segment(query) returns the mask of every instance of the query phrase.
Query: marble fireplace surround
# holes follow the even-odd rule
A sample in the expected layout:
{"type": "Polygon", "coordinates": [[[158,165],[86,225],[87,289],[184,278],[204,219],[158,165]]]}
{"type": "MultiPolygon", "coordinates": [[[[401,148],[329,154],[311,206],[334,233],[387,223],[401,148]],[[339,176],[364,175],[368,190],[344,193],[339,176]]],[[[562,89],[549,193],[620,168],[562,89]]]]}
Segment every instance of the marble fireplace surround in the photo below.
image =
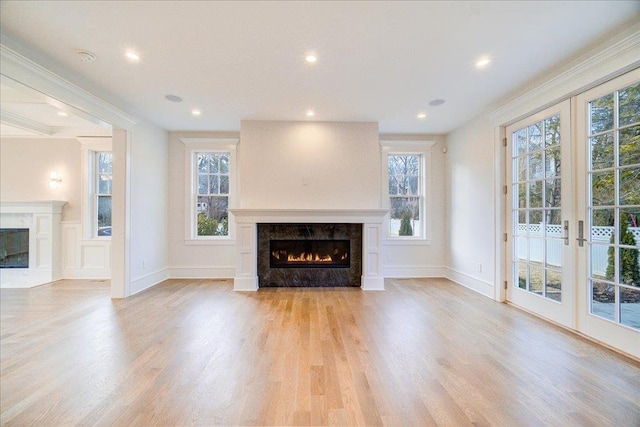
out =
{"type": "Polygon", "coordinates": [[[231,209],[231,213],[235,218],[237,238],[236,245],[236,274],[234,278],[234,291],[257,291],[259,286],[257,271],[257,224],[262,223],[355,223],[362,224],[362,267],[361,290],[384,290],[384,278],[382,274],[382,226],[387,210],[383,209],[231,209]]]}

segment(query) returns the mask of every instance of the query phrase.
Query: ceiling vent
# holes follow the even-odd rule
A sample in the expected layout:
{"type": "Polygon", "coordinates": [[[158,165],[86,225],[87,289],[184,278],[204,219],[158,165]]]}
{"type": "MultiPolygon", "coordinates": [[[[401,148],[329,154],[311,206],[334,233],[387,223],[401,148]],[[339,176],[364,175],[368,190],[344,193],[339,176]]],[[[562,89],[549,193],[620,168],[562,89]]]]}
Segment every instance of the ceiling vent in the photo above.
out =
{"type": "Polygon", "coordinates": [[[81,62],[85,63],[89,63],[93,62],[97,59],[96,55],[88,51],[82,50],[77,51],[77,53],[79,57],[81,62]]]}

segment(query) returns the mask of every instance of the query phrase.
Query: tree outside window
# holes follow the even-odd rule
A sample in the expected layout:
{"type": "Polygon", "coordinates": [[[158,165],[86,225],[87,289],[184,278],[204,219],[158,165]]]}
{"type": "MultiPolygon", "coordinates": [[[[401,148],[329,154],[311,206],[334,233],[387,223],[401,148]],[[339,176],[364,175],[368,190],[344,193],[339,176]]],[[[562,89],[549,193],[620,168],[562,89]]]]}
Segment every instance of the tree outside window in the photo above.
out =
{"type": "Polygon", "coordinates": [[[230,153],[201,153],[196,153],[197,178],[196,185],[197,192],[196,196],[197,236],[228,236],[229,232],[228,223],[229,194],[230,182],[229,174],[230,168],[230,153]]]}
{"type": "Polygon", "coordinates": [[[389,193],[390,203],[390,236],[421,236],[423,215],[421,211],[422,189],[422,156],[418,154],[389,154],[388,159],[389,193]]]}

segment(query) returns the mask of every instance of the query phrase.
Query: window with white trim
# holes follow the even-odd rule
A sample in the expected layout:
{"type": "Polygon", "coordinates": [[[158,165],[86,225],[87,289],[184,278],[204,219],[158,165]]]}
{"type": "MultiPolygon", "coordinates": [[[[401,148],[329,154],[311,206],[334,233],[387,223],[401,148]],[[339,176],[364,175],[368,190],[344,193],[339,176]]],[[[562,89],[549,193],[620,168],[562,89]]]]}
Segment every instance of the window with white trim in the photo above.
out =
{"type": "Polygon", "coordinates": [[[113,165],[112,142],[111,137],[77,137],[82,147],[82,186],[83,190],[82,201],[82,219],[83,239],[110,239],[112,234],[112,211],[113,165]]]}
{"type": "Polygon", "coordinates": [[[389,153],[388,158],[388,169],[389,209],[389,236],[394,237],[406,236],[411,237],[421,237],[422,224],[424,217],[422,187],[423,177],[422,168],[423,160],[421,154],[399,154],[389,153]]]}
{"type": "Polygon", "coordinates": [[[236,151],[239,140],[235,138],[188,138],[184,137],[179,139],[185,144],[185,219],[185,243],[194,245],[229,244],[234,236],[234,226],[233,219],[229,212],[235,205],[236,171],[236,151]]]}
{"type": "Polygon", "coordinates": [[[94,191],[93,196],[93,235],[101,237],[110,237],[112,228],[112,164],[113,157],[111,152],[101,151],[92,152],[94,161],[93,176],[94,191]]]}
{"type": "Polygon", "coordinates": [[[228,226],[229,218],[229,192],[230,152],[195,152],[196,174],[196,193],[194,197],[196,205],[196,236],[229,236],[228,226]]]}
{"type": "Polygon", "coordinates": [[[427,173],[428,155],[434,142],[420,141],[381,141],[382,153],[382,164],[384,181],[383,190],[383,199],[384,207],[390,209],[387,218],[387,237],[400,241],[405,240],[427,239],[427,198],[428,178],[427,173]]]}

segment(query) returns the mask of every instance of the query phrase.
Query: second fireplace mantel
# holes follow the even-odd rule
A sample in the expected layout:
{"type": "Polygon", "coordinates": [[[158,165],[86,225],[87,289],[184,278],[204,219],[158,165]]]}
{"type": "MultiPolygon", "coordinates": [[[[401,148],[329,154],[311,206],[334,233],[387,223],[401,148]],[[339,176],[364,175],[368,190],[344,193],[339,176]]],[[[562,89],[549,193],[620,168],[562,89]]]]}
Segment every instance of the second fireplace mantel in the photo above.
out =
{"type": "Polygon", "coordinates": [[[257,223],[363,223],[363,242],[361,289],[366,290],[384,290],[384,278],[382,274],[382,226],[384,218],[388,211],[384,209],[230,209],[235,220],[237,233],[236,256],[236,271],[234,279],[234,290],[241,291],[258,291],[257,260],[257,223]]]}

